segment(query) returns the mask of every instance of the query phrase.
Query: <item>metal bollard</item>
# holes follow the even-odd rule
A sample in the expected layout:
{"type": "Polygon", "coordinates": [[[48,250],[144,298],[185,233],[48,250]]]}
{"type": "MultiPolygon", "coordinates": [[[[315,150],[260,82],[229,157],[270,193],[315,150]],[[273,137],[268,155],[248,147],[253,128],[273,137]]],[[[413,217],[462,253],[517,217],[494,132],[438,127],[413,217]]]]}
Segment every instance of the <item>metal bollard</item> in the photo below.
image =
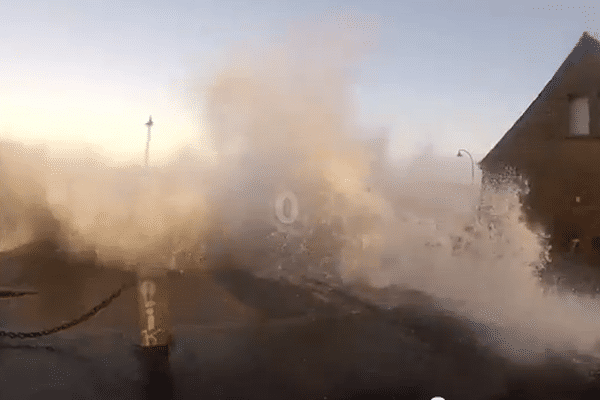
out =
{"type": "Polygon", "coordinates": [[[154,308],[157,304],[153,300],[156,290],[156,285],[154,281],[150,280],[144,280],[140,286],[141,298],[145,312],[145,316],[147,320],[147,327],[141,331],[142,337],[142,346],[156,346],[158,343],[157,335],[163,333],[163,330],[155,327],[155,321],[154,308]]]}
{"type": "Polygon", "coordinates": [[[168,303],[168,288],[166,276],[168,270],[164,268],[155,268],[144,272],[138,271],[139,282],[138,288],[141,317],[141,342],[138,353],[144,376],[144,390],[147,399],[167,399],[172,397],[173,391],[169,359],[170,353],[171,331],[168,303]]]}
{"type": "Polygon", "coordinates": [[[146,347],[150,346],[169,345],[171,335],[166,276],[168,270],[164,268],[155,268],[140,274],[138,287],[139,293],[139,301],[141,316],[141,345],[146,347]]]}

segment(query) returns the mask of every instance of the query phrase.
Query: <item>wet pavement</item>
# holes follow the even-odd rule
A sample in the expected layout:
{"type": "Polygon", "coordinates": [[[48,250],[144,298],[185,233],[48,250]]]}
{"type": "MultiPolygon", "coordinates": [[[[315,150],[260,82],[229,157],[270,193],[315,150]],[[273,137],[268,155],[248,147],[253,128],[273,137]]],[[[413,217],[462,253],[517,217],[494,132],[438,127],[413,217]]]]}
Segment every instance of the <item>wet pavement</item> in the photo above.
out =
{"type": "MultiPolygon", "coordinates": [[[[399,287],[376,290],[361,286],[345,287],[332,282],[309,279],[280,279],[260,278],[250,271],[237,268],[190,272],[165,278],[169,293],[173,339],[169,356],[145,353],[139,346],[139,311],[135,289],[128,290],[91,320],[71,329],[38,339],[0,339],[0,398],[13,399],[320,399],[430,399],[437,395],[447,399],[600,399],[600,383],[594,375],[600,361],[593,357],[570,352],[530,353],[530,361],[517,363],[502,356],[495,350],[503,343],[502,334],[495,330],[472,322],[441,307],[439,301],[424,293],[399,287]]],[[[63,286],[51,284],[50,273],[36,300],[29,297],[1,303],[2,329],[46,327],[63,319],[42,302],[52,300],[57,308],[69,301],[75,303],[63,310],[69,315],[87,310],[128,276],[119,272],[93,269],[70,279],[70,284],[81,284],[93,278],[99,288],[72,292],[70,300],[60,299],[57,290],[64,290],[63,286]]],[[[59,275],[69,269],[53,271],[59,275]]]]}

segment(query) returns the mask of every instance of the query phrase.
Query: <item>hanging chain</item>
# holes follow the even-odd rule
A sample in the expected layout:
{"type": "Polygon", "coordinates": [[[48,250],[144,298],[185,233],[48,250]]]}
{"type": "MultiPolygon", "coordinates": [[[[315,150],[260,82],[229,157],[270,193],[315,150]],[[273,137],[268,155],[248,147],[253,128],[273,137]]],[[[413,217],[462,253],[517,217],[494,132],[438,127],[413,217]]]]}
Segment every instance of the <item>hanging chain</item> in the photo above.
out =
{"type": "Polygon", "coordinates": [[[30,338],[35,338],[50,335],[70,328],[88,320],[95,315],[101,310],[105,308],[115,299],[121,295],[123,291],[135,286],[135,283],[127,283],[113,293],[107,298],[85,314],[60,326],[35,332],[13,332],[0,330],[0,337],[8,337],[12,339],[17,338],[21,339],[30,338]]]}

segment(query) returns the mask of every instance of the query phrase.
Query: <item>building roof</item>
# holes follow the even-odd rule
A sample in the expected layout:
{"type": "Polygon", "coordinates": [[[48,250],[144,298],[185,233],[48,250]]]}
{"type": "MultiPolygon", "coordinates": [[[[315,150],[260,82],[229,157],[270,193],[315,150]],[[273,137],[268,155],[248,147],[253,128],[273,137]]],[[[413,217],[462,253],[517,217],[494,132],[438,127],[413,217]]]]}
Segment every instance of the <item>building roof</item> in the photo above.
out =
{"type": "Polygon", "coordinates": [[[479,162],[479,166],[486,169],[490,169],[493,165],[499,161],[501,155],[509,145],[520,130],[521,126],[526,123],[535,112],[539,106],[547,100],[563,82],[565,74],[574,66],[581,62],[584,56],[595,55],[600,56],[600,41],[593,37],[586,31],[582,35],[576,45],[557,71],[537,97],[522,115],[485,157],[479,162]]]}

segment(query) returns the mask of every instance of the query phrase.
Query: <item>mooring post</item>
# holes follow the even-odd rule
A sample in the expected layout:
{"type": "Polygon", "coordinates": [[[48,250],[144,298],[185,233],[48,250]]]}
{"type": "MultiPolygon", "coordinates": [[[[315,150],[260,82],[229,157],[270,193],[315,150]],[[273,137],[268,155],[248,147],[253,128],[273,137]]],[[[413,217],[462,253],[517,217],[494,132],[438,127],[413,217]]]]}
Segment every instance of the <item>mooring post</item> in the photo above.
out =
{"type": "Polygon", "coordinates": [[[168,399],[172,397],[173,392],[169,358],[170,354],[171,332],[166,276],[167,268],[155,268],[142,271],[138,271],[138,301],[140,308],[140,337],[141,345],[139,346],[141,363],[144,379],[144,390],[147,399],[168,399]]]}

